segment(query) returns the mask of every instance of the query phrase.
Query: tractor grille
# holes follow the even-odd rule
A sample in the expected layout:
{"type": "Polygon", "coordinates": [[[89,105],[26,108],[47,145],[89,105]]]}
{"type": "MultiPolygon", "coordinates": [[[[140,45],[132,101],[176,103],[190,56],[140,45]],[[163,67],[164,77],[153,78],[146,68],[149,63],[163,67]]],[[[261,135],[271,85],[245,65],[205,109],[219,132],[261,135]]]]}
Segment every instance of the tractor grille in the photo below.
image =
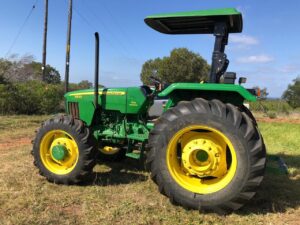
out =
{"type": "Polygon", "coordinates": [[[78,103],[74,102],[69,102],[68,105],[69,114],[72,115],[73,118],[78,119],[79,119],[79,110],[78,103]]]}

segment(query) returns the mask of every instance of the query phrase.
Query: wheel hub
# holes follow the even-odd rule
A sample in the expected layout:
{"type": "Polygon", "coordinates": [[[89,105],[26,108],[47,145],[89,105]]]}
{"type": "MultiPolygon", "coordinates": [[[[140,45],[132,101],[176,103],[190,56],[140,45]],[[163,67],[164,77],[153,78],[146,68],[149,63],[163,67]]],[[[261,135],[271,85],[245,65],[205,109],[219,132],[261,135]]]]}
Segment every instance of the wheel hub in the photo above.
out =
{"type": "Polygon", "coordinates": [[[66,155],[67,157],[68,152],[67,148],[63,145],[56,145],[52,148],[51,152],[51,156],[56,160],[60,161],[64,159],[65,159],[66,155]]]}
{"type": "Polygon", "coordinates": [[[65,131],[61,130],[51,130],[45,134],[41,142],[40,147],[40,153],[41,159],[44,165],[48,170],[54,174],[64,175],[69,173],[73,170],[77,163],[79,158],[79,149],[77,144],[74,138],[69,134],[65,131]]]}
{"type": "Polygon", "coordinates": [[[206,177],[210,176],[215,177],[219,177],[223,175],[227,172],[226,163],[226,155],[217,141],[212,139],[209,135],[203,134],[200,136],[198,132],[188,133],[189,137],[183,137],[182,148],[183,146],[182,153],[182,168],[187,175],[191,175],[201,177],[206,177]]]}

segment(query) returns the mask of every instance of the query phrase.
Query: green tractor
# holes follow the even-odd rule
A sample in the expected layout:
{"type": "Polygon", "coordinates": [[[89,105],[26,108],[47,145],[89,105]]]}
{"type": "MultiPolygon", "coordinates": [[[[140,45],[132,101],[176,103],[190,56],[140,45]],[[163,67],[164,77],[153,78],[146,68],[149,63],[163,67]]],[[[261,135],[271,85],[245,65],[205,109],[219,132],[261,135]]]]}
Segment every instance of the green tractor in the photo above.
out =
{"type": "Polygon", "coordinates": [[[159,32],[169,34],[214,34],[215,40],[211,70],[208,83],[175,83],[162,90],[160,81],[156,78],[151,77],[156,90],[147,86],[123,88],[98,88],[99,37],[96,32],[96,61],[94,89],[77,91],[66,93],[66,115],[60,115],[46,121],[38,131],[33,146],[34,163],[41,174],[51,182],[59,184],[73,184],[84,182],[91,174],[97,158],[108,159],[119,159],[125,156],[136,159],[142,159],[151,173],[151,177],[158,186],[159,191],[168,197],[172,203],[190,209],[226,213],[239,209],[254,196],[263,179],[266,162],[266,153],[265,146],[254,117],[242,103],[256,101],[257,97],[254,90],[248,90],[241,86],[246,78],[239,78],[239,84],[235,84],[236,73],[226,72],[229,61],[224,52],[229,33],[242,33],[242,14],[235,9],[224,9],[155,15],[145,18],[146,24],[159,32]],[[162,115],[154,120],[148,116],[148,111],[156,96],[169,98],[162,115]]]}

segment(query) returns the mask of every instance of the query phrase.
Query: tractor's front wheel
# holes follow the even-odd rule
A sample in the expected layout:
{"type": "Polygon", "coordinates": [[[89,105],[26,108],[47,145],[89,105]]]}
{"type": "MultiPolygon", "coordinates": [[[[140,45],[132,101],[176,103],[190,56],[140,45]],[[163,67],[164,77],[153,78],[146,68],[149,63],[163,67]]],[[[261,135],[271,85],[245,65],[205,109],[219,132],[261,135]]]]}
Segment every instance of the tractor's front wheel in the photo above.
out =
{"type": "Polygon", "coordinates": [[[46,177],[51,182],[62,184],[72,184],[84,181],[90,176],[87,176],[91,173],[96,161],[97,148],[94,140],[88,128],[84,125],[82,121],[74,119],[69,116],[60,116],[46,121],[38,131],[35,140],[34,140],[32,153],[34,157],[34,164],[39,170],[40,174],[46,177]]]}
{"type": "Polygon", "coordinates": [[[240,208],[254,195],[263,178],[266,160],[266,155],[263,141],[259,132],[251,119],[231,104],[224,104],[218,100],[208,101],[201,99],[196,99],[190,102],[182,102],[162,115],[149,137],[149,143],[150,151],[147,157],[147,163],[151,170],[152,179],[158,184],[160,192],[169,197],[172,203],[179,204],[188,208],[226,213],[240,208]]]}

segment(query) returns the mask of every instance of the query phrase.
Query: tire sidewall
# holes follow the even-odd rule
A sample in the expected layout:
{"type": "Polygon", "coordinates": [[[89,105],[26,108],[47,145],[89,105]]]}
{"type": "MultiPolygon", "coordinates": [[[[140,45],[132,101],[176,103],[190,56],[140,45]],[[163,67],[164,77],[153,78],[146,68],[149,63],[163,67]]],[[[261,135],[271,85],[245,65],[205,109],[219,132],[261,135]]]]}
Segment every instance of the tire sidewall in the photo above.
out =
{"type": "Polygon", "coordinates": [[[77,178],[84,166],[85,158],[84,154],[84,150],[89,147],[89,146],[82,142],[82,135],[76,131],[73,127],[64,123],[51,123],[50,122],[40,129],[36,137],[34,144],[34,156],[38,165],[37,166],[40,170],[41,173],[48,179],[54,182],[61,183],[73,183],[71,182],[77,178]],[[54,130],[60,130],[64,131],[69,134],[73,138],[77,145],[78,149],[78,160],[75,167],[74,166],[73,170],[66,174],[62,175],[57,174],[53,173],[47,169],[41,159],[40,150],[40,145],[44,137],[48,132],[52,131],[54,130]]]}
{"type": "Polygon", "coordinates": [[[161,140],[157,142],[162,145],[156,147],[157,149],[156,159],[154,163],[158,163],[158,167],[161,172],[161,178],[169,183],[167,186],[167,191],[172,193],[171,195],[175,194],[177,198],[179,198],[192,208],[197,208],[201,207],[218,205],[231,200],[233,198],[241,191],[249,176],[249,157],[247,149],[247,143],[245,139],[238,128],[224,118],[211,114],[210,115],[204,114],[194,113],[187,116],[180,116],[169,125],[164,133],[164,137],[160,136],[161,140]],[[167,165],[167,151],[168,143],[177,132],[191,125],[200,125],[212,128],[217,130],[224,134],[232,144],[237,158],[237,168],[234,176],[228,185],[219,191],[209,194],[201,194],[190,192],[181,186],[172,178],[167,165]]]}

